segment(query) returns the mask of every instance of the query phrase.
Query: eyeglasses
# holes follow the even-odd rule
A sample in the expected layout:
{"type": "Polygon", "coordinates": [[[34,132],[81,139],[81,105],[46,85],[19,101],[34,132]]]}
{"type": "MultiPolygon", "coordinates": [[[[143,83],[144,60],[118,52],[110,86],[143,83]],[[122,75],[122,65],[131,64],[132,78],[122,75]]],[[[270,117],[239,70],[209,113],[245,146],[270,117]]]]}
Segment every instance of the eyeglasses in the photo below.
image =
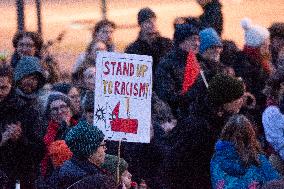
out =
{"type": "Polygon", "coordinates": [[[69,107],[65,104],[63,105],[61,105],[57,107],[52,107],[51,110],[53,112],[58,112],[60,110],[65,110],[69,107]]]}
{"type": "Polygon", "coordinates": [[[105,142],[101,144],[98,146],[105,148],[106,150],[106,143],[105,142]]]}

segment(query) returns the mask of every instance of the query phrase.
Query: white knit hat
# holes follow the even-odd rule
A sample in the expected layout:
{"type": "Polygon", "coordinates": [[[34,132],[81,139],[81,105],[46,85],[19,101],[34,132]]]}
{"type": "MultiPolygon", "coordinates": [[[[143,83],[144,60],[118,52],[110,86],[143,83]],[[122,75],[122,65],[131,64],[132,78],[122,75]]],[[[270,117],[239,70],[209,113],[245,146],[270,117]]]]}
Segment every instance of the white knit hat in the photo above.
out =
{"type": "Polygon", "coordinates": [[[250,19],[249,18],[245,18],[241,20],[241,25],[245,32],[245,43],[247,46],[254,47],[258,47],[262,45],[264,41],[270,37],[270,34],[267,28],[257,25],[253,25],[250,19]]]}

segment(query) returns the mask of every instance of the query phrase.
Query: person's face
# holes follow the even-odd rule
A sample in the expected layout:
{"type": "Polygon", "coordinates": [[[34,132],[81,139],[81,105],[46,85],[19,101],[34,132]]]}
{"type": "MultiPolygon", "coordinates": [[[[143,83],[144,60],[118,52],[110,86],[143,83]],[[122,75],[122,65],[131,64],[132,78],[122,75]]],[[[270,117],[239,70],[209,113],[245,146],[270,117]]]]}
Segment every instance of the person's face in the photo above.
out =
{"type": "Polygon", "coordinates": [[[192,51],[196,54],[198,53],[200,44],[200,39],[198,35],[194,35],[192,36],[191,36],[186,39],[180,44],[180,48],[184,51],[187,52],[192,51]]]}
{"type": "Polygon", "coordinates": [[[107,25],[103,26],[97,33],[96,36],[98,40],[102,40],[103,42],[108,43],[113,41],[113,38],[114,28],[109,25],[107,25]]]}
{"type": "Polygon", "coordinates": [[[96,59],[96,52],[99,51],[107,51],[107,49],[106,45],[102,42],[98,41],[100,42],[96,42],[92,47],[90,55],[92,56],[92,59],[96,59]]]}
{"type": "Polygon", "coordinates": [[[223,108],[224,110],[225,111],[231,114],[235,114],[239,113],[240,110],[243,105],[243,99],[242,97],[229,103],[224,104],[223,108]]]}
{"type": "Polygon", "coordinates": [[[11,82],[9,78],[10,77],[0,77],[0,102],[2,102],[9,94],[11,90],[11,82]]]}
{"type": "Polygon", "coordinates": [[[89,161],[98,166],[100,166],[103,162],[104,164],[105,159],[106,151],[107,150],[105,141],[102,141],[100,145],[94,153],[89,157],[89,161]]]}
{"type": "Polygon", "coordinates": [[[51,119],[56,122],[58,123],[62,123],[60,122],[64,121],[68,124],[70,120],[71,116],[71,112],[70,108],[64,101],[60,100],[54,100],[56,101],[51,102],[50,107],[50,111],[51,119]]]}
{"type": "Polygon", "coordinates": [[[69,97],[74,108],[74,111],[77,113],[81,112],[80,111],[80,95],[78,89],[74,87],[72,87],[69,92],[67,96],[69,97]]]}
{"type": "Polygon", "coordinates": [[[132,176],[129,172],[130,171],[126,170],[121,174],[121,182],[125,185],[126,189],[130,189],[131,188],[132,176]]]}
{"type": "Polygon", "coordinates": [[[213,46],[213,47],[207,49],[202,55],[204,59],[209,60],[215,62],[219,62],[220,60],[220,56],[223,49],[222,47],[213,46]]]}
{"type": "Polygon", "coordinates": [[[31,75],[24,77],[20,82],[20,86],[19,86],[22,91],[27,94],[30,94],[36,91],[38,87],[38,77],[35,75],[31,75]]]}
{"type": "Polygon", "coordinates": [[[143,33],[148,36],[150,37],[158,32],[156,18],[150,18],[141,23],[141,25],[140,25],[142,33],[143,33]]]}
{"type": "Polygon", "coordinates": [[[18,53],[22,56],[34,56],[36,51],[35,45],[34,41],[29,37],[25,36],[24,37],[20,39],[17,45],[17,49],[16,49],[18,53]]]}

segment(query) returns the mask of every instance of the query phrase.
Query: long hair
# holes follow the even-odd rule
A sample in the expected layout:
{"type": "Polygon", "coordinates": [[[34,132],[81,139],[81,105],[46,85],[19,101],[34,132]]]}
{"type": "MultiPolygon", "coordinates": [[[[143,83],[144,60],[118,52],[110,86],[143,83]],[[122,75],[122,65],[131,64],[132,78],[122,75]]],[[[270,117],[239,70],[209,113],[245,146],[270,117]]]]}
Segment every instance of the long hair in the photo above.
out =
{"type": "Polygon", "coordinates": [[[244,166],[247,167],[253,164],[254,165],[258,165],[260,164],[258,156],[261,151],[260,145],[256,138],[256,135],[253,126],[249,120],[243,115],[234,115],[229,119],[221,133],[221,140],[229,141],[233,143],[234,144],[237,151],[244,166]]]}

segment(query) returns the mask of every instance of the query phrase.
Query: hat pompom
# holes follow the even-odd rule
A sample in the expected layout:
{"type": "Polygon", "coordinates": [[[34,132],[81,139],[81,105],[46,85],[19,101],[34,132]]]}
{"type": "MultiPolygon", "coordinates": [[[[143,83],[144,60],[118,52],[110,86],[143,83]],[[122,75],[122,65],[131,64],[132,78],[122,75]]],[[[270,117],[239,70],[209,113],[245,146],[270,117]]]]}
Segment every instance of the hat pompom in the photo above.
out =
{"type": "Polygon", "coordinates": [[[245,18],[241,20],[241,25],[244,30],[247,30],[251,28],[252,24],[252,23],[251,19],[247,18],[245,18]]]}

